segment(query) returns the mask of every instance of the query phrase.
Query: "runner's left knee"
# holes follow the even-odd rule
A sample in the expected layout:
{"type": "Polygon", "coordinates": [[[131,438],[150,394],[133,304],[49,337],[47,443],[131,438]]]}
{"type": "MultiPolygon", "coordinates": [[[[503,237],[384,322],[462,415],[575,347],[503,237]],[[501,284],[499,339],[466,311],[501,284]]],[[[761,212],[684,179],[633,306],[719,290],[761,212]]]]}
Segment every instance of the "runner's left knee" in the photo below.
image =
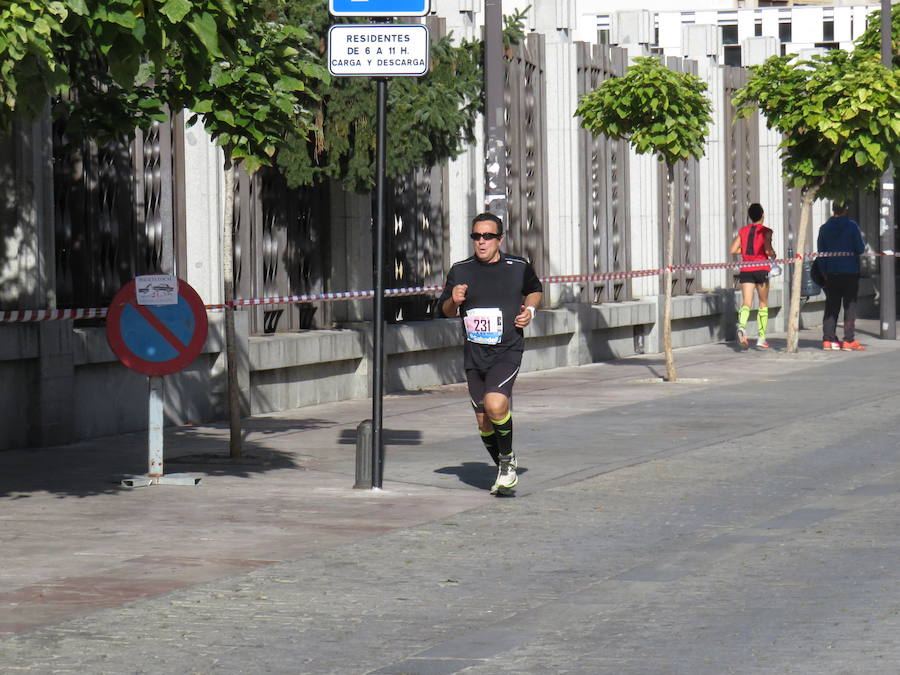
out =
{"type": "Polygon", "coordinates": [[[488,392],[484,398],[484,408],[487,415],[491,420],[500,420],[508,414],[509,410],[509,400],[505,395],[498,392],[488,392]]]}

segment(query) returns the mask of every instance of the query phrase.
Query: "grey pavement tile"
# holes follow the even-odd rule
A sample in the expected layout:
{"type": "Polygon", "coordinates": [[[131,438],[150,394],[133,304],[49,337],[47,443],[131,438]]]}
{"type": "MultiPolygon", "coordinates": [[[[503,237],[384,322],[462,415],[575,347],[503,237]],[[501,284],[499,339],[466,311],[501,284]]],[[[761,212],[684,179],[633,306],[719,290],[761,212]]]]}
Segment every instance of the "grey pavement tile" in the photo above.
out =
{"type": "Polygon", "coordinates": [[[802,508],[769,520],[756,526],[761,529],[797,529],[806,527],[841,514],[846,512],[845,510],[828,508],[802,508]]]}
{"type": "Polygon", "coordinates": [[[452,675],[474,666],[479,665],[482,661],[457,659],[434,659],[412,658],[371,672],[378,675],[452,675]]]}
{"type": "Polygon", "coordinates": [[[531,633],[524,633],[514,628],[487,628],[457,637],[435,646],[423,652],[418,656],[434,658],[489,658],[503,652],[515,649],[523,643],[535,636],[531,633]]]}

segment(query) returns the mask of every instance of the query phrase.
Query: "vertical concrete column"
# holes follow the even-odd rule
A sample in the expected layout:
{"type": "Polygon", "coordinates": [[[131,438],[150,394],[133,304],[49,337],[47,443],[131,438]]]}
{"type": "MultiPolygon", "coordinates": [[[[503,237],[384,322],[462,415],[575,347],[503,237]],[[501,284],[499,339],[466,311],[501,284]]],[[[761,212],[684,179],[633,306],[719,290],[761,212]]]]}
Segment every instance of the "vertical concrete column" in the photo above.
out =
{"type": "MultiPolygon", "coordinates": [[[[471,243],[468,237],[471,219],[484,210],[484,119],[479,117],[474,126],[476,140],[458,157],[449,161],[445,197],[446,221],[448,229],[446,256],[448,265],[471,255],[471,243]]],[[[481,25],[483,21],[482,2],[478,0],[441,0],[439,9],[446,22],[447,31],[452,33],[456,41],[481,39],[481,25]]]]}
{"type": "MultiPolygon", "coordinates": [[[[579,222],[578,193],[579,180],[578,121],[574,116],[578,101],[576,64],[577,59],[571,31],[575,21],[573,0],[556,0],[536,4],[535,15],[536,31],[545,35],[545,44],[547,163],[547,195],[550,275],[581,273],[583,236],[579,222]]],[[[555,307],[560,303],[574,301],[576,288],[571,285],[554,284],[545,289],[544,306],[555,307]]]]}
{"type": "Polygon", "coordinates": [[[39,348],[37,364],[34,409],[36,413],[29,444],[42,447],[64,444],[74,440],[74,378],[73,325],[71,320],[43,321],[36,325],[39,348]]]}
{"type": "Polygon", "coordinates": [[[820,6],[800,7],[795,6],[791,9],[792,41],[796,48],[814,48],[815,44],[823,41],[823,24],[824,8],[820,6]]]}
{"type": "Polygon", "coordinates": [[[52,154],[52,134],[48,111],[34,122],[18,122],[13,125],[13,132],[0,142],[0,185],[5,191],[4,203],[0,205],[0,306],[9,309],[56,309],[55,278],[55,245],[52,154]]]}
{"type": "MultiPolygon", "coordinates": [[[[209,377],[209,395],[211,412],[217,418],[227,418],[228,406],[227,360],[225,350],[225,336],[224,313],[218,312],[210,314],[207,344],[211,349],[216,350],[210,366],[209,377]]],[[[251,364],[249,354],[249,329],[250,313],[243,311],[235,311],[235,321],[236,355],[238,387],[241,416],[247,416],[252,414],[251,364]]],[[[167,418],[176,420],[180,419],[183,411],[167,411],[167,418]]],[[[167,406],[173,405],[173,400],[169,400],[167,406]]]]}
{"type": "MultiPolygon", "coordinates": [[[[766,212],[766,225],[774,230],[773,245],[779,257],[786,257],[786,243],[784,200],[784,181],[778,147],[781,141],[781,135],[778,131],[767,128],[765,118],[760,114],[758,123],[759,143],[759,161],[760,189],[759,200],[766,212]]],[[[769,36],[750,37],[742,42],[742,62],[746,66],[759,65],[770,57],[779,53],[779,43],[776,38],[769,36]]],[[[772,290],[780,292],[783,307],[787,302],[785,281],[792,270],[786,266],[781,276],[772,278],[771,283],[772,290]]],[[[787,311],[779,311],[770,317],[769,332],[779,332],[785,330],[787,311]]]]}
{"type": "Polygon", "coordinates": [[[572,324],[573,328],[572,337],[566,348],[566,361],[565,365],[570,366],[588,364],[593,362],[590,345],[590,341],[592,337],[592,305],[582,302],[567,303],[563,308],[567,313],[566,320],[572,324]]]}
{"type": "MultiPolygon", "coordinates": [[[[728,131],[725,127],[725,106],[722,77],[717,55],[720,48],[720,40],[718,28],[712,25],[689,25],[682,28],[683,56],[696,61],[698,65],[698,76],[707,83],[707,92],[712,108],[712,123],[708,130],[704,156],[698,161],[700,202],[698,224],[700,231],[701,263],[721,262],[728,259],[727,251],[730,244],[727,240],[725,222],[727,211],[724,204],[725,184],[724,136],[728,131]]],[[[729,286],[728,273],[723,270],[703,270],[701,274],[701,288],[707,290],[729,286]]]]}
{"type": "MultiPolygon", "coordinates": [[[[338,183],[332,182],[330,186],[332,283],[334,290],[366,290],[374,288],[373,273],[373,216],[369,196],[345,192],[338,183]]],[[[354,397],[365,398],[371,395],[373,356],[373,335],[370,323],[363,323],[372,319],[372,299],[334,302],[333,315],[335,320],[356,332],[362,355],[357,365],[354,380],[354,397]]]]}
{"type": "MultiPolygon", "coordinates": [[[[662,251],[660,239],[660,211],[658,198],[660,187],[660,164],[654,155],[638,155],[632,151],[629,160],[628,175],[630,183],[629,198],[629,212],[631,216],[631,235],[630,250],[633,269],[658,269],[662,263],[662,251]]],[[[658,295],[660,291],[660,282],[658,276],[632,279],[633,294],[638,298],[658,295]]]]}
{"type": "Polygon", "coordinates": [[[853,31],[854,27],[853,16],[853,7],[845,6],[833,7],[833,17],[834,41],[839,43],[840,48],[850,52],[853,48],[853,31]]]}
{"type": "Polygon", "coordinates": [[[224,208],[224,156],[221,148],[213,143],[201,124],[197,123],[179,133],[184,133],[185,165],[186,252],[187,267],[182,276],[198,293],[206,304],[221,303],[223,298],[222,255],[224,208]]]}
{"type": "Polygon", "coordinates": [[[851,40],[855,40],[863,34],[867,26],[868,14],[875,9],[874,2],[869,5],[858,5],[852,7],[852,21],[851,19],[852,33],[851,40]]]}
{"type": "MultiPolygon", "coordinates": [[[[629,245],[632,269],[658,268],[661,263],[659,208],[658,196],[659,184],[659,163],[654,155],[639,155],[629,148],[628,176],[629,188],[630,239],[629,245]]],[[[649,45],[653,38],[653,14],[645,9],[614,12],[610,18],[610,38],[612,44],[626,49],[630,63],[637,57],[647,55],[649,45]]],[[[661,290],[658,277],[632,279],[632,291],[635,297],[658,296],[661,290]]]]}
{"type": "MultiPolygon", "coordinates": [[[[739,9],[737,13],[738,19],[738,42],[742,41],[755,35],[756,12],[751,9],[739,9]]],[[[741,63],[746,66],[742,59],[741,63]]]]}
{"type": "MultiPolygon", "coordinates": [[[[209,383],[209,403],[212,416],[218,419],[223,419],[227,417],[228,411],[227,373],[226,369],[224,313],[220,312],[208,313],[208,330],[206,346],[216,355],[210,360],[209,383]]],[[[178,419],[178,415],[174,414],[172,419],[178,419]]]]}
{"type": "Polygon", "coordinates": [[[249,351],[249,331],[250,313],[238,311],[235,314],[235,324],[237,360],[237,375],[241,416],[249,416],[251,412],[251,385],[249,351]]]}
{"type": "MultiPolygon", "coordinates": [[[[374,288],[373,223],[370,195],[361,195],[344,191],[339,184],[333,181],[330,185],[331,223],[331,250],[333,291],[370,290],[374,288]]],[[[334,317],[337,322],[348,322],[370,320],[372,315],[372,301],[368,299],[334,303],[334,317]]]]}
{"type": "MultiPolygon", "coordinates": [[[[357,398],[368,398],[372,396],[373,388],[374,353],[374,336],[373,331],[369,330],[367,324],[354,327],[357,329],[357,335],[363,356],[356,368],[355,374],[357,394],[357,398]]],[[[388,362],[388,356],[384,360],[388,362]]]]}

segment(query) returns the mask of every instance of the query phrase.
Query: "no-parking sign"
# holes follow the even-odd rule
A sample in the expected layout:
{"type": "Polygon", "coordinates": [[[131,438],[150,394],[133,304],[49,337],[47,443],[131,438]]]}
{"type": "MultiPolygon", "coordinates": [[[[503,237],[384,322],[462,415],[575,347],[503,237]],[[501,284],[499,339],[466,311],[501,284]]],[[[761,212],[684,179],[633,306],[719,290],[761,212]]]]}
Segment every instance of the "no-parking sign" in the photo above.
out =
{"type": "Polygon", "coordinates": [[[207,336],[208,323],[204,303],[194,289],[183,280],[177,279],[177,301],[170,304],[143,304],[138,302],[136,283],[134,280],[123,286],[114,298],[108,309],[106,324],[107,339],[113,351],[122,363],[131,369],[149,376],[167,375],[183,369],[199,355],[207,336]]]}

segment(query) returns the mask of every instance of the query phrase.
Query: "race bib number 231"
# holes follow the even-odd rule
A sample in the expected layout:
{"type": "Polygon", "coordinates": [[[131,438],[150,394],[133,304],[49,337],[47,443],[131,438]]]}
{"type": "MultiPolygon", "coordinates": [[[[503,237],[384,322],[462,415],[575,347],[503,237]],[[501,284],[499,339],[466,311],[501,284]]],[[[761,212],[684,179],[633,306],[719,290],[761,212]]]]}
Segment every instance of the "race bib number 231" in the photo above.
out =
{"type": "Polygon", "coordinates": [[[479,344],[495,345],[500,343],[503,334],[502,313],[499,308],[476,308],[468,310],[464,319],[464,324],[467,340],[479,344]]]}

